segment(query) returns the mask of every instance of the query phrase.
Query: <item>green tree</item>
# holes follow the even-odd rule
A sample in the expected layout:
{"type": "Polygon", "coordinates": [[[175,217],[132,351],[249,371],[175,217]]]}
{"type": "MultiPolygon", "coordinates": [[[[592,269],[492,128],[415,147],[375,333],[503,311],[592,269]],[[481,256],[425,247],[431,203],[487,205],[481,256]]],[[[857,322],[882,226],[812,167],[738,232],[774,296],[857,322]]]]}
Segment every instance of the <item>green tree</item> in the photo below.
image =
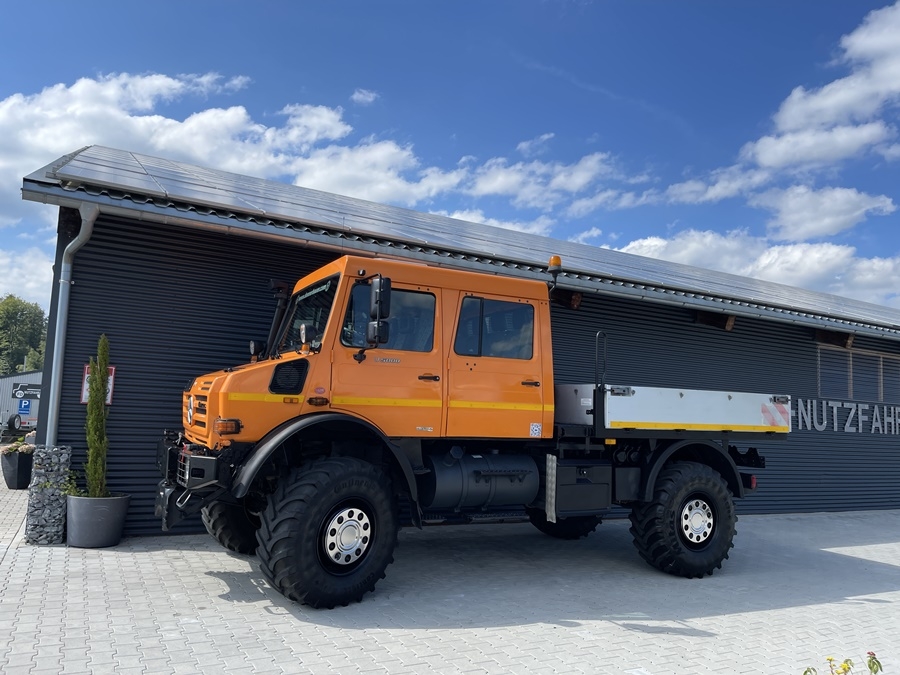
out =
{"type": "Polygon", "coordinates": [[[108,441],[106,430],[107,411],[106,402],[108,384],[109,342],[104,333],[98,341],[97,360],[90,356],[89,363],[88,397],[85,426],[88,449],[85,473],[88,497],[110,497],[106,484],[108,441]]]}
{"type": "Polygon", "coordinates": [[[21,370],[24,363],[26,368],[36,365],[40,368],[43,364],[43,352],[46,338],[47,320],[42,308],[36,303],[29,303],[14,295],[6,294],[0,301],[0,375],[12,374],[21,370]]]}
{"type": "Polygon", "coordinates": [[[43,366],[46,346],[46,333],[44,337],[41,341],[38,349],[30,348],[25,360],[24,370],[28,372],[43,370],[43,366]]]}

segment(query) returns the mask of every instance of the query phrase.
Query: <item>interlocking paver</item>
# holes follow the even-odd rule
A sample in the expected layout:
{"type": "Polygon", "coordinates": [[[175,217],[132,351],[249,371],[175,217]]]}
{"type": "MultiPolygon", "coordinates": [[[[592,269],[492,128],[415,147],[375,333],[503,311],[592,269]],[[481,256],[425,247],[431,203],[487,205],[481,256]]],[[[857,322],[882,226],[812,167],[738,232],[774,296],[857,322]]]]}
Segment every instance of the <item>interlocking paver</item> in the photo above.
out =
{"type": "Polygon", "coordinates": [[[733,557],[713,577],[687,581],[661,574],[643,564],[633,551],[626,521],[608,521],[589,538],[574,542],[556,542],[526,525],[405,530],[388,576],[363,603],[321,612],[293,604],[266,587],[254,558],[227,553],[206,535],[127,539],[113,549],[95,550],[29,546],[22,539],[26,491],[0,491],[0,670],[4,673],[175,673],[250,672],[269,673],[324,672],[406,675],[423,673],[596,673],[652,675],[759,672],[800,673],[807,664],[826,669],[825,656],[852,657],[860,664],[867,650],[877,651],[889,673],[900,667],[900,511],[741,517],[733,557]]]}

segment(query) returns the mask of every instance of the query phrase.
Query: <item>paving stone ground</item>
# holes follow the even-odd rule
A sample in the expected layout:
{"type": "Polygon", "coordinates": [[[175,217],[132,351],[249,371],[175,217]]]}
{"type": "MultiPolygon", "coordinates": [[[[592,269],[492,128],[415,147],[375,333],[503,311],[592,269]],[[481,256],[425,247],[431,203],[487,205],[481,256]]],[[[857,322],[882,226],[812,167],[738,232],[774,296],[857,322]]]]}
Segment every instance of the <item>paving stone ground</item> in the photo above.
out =
{"type": "Polygon", "coordinates": [[[626,521],[608,521],[587,539],[574,542],[553,541],[526,524],[404,530],[387,578],[361,603],[328,611],[312,610],[290,602],[266,586],[254,557],[231,554],[205,535],[127,538],[116,548],[98,550],[30,546],[22,538],[27,491],[10,491],[0,484],[0,671],[5,675],[32,674],[305,673],[373,674],[472,673],[584,673],[642,675],[769,673],[800,674],[808,664],[827,674],[826,656],[853,658],[861,674],[866,651],[876,651],[888,674],[900,672],[900,511],[741,517],[733,555],[715,575],[702,580],[687,580],[659,573],[641,561],[631,543],[626,521]]]}

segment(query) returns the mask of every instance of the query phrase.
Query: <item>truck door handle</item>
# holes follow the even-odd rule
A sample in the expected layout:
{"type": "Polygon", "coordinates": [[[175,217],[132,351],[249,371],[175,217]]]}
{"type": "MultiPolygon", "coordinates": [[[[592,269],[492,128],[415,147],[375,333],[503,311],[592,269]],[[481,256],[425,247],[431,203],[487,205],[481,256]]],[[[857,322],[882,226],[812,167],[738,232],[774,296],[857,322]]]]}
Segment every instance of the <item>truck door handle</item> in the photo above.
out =
{"type": "Polygon", "coordinates": [[[524,386],[539,387],[540,385],[540,381],[527,380],[520,383],[524,386]]]}
{"type": "Polygon", "coordinates": [[[425,374],[418,376],[418,379],[421,380],[433,381],[437,382],[440,381],[440,376],[436,375],[428,374],[425,374]]]}

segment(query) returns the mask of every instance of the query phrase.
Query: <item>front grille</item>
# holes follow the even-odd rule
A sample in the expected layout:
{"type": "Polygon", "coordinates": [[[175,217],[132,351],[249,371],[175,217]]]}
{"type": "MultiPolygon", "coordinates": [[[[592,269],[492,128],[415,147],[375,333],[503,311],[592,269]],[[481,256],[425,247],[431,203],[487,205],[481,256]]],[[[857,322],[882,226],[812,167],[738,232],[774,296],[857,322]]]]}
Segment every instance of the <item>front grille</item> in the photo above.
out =
{"type": "Polygon", "coordinates": [[[204,429],[207,427],[208,413],[208,396],[203,394],[186,394],[184,397],[183,406],[184,420],[191,420],[185,424],[188,427],[198,427],[204,429]],[[189,403],[193,397],[193,410],[188,410],[189,403]]]}
{"type": "Polygon", "coordinates": [[[179,453],[177,471],[177,482],[181,485],[186,487],[188,484],[188,455],[183,451],[179,453]]]}
{"type": "Polygon", "coordinates": [[[200,454],[189,448],[197,448],[200,452],[207,453],[199,446],[183,446],[179,453],[176,477],[177,483],[189,489],[197,489],[209,487],[217,482],[217,456],[208,454],[200,454]]]}

